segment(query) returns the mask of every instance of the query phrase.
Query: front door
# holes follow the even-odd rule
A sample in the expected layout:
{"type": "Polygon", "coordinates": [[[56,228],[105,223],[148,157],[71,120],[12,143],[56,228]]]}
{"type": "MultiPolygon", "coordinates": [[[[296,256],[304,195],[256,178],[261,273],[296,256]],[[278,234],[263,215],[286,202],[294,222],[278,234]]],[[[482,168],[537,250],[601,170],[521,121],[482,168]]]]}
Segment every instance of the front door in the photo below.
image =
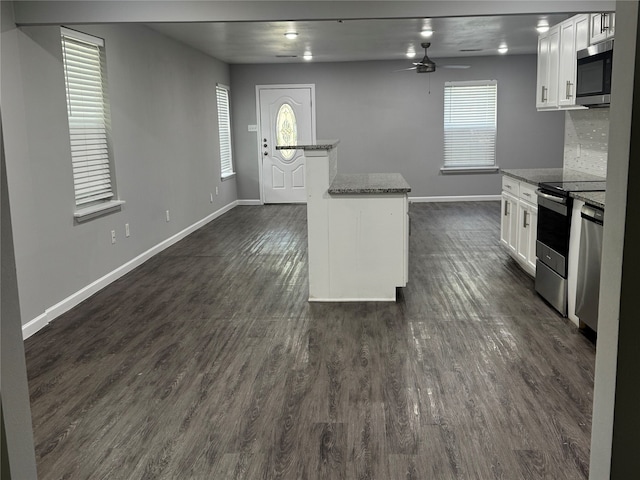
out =
{"type": "Polygon", "coordinates": [[[260,146],[263,199],[264,203],[297,203],[306,202],[305,173],[305,159],[303,150],[276,150],[276,145],[302,145],[315,143],[314,87],[310,85],[303,86],[261,86],[257,87],[260,116],[260,146]]]}

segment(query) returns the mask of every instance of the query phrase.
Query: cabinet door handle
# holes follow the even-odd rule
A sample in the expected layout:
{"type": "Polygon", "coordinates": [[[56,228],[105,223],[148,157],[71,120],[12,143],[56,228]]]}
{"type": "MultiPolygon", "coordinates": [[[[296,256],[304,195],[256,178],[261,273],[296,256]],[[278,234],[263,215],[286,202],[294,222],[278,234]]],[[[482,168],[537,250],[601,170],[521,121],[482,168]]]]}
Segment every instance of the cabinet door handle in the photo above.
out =
{"type": "Polygon", "coordinates": [[[608,25],[608,15],[604,13],[602,13],[601,16],[601,33],[604,33],[609,28],[608,25]]]}
{"type": "Polygon", "coordinates": [[[509,202],[505,202],[504,216],[508,216],[509,214],[509,207],[510,203],[509,202]]]}
{"type": "Polygon", "coordinates": [[[527,222],[527,215],[528,213],[525,209],[524,213],[523,228],[527,228],[529,224],[527,222]]]}
{"type": "Polygon", "coordinates": [[[572,95],[571,91],[573,86],[573,83],[568,80],[566,82],[566,99],[569,100],[572,96],[572,95]]]}
{"type": "Polygon", "coordinates": [[[541,102],[544,103],[547,101],[546,94],[547,87],[543,86],[542,85],[541,98],[541,102]]]}

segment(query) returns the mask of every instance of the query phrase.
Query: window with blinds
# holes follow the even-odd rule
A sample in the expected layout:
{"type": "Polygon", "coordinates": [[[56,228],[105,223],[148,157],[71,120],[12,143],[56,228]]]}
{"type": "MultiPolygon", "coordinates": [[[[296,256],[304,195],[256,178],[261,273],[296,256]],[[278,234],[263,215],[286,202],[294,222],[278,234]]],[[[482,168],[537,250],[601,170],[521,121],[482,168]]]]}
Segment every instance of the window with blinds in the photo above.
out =
{"type": "Polygon", "coordinates": [[[497,83],[494,79],[490,81],[451,82],[445,82],[444,97],[444,170],[496,168],[497,95],[497,83]]]}
{"type": "Polygon", "coordinates": [[[220,146],[221,178],[224,178],[233,174],[232,150],[231,139],[230,109],[229,92],[229,87],[218,84],[216,88],[218,115],[219,138],[220,146]]]}
{"type": "Polygon", "coordinates": [[[111,199],[114,195],[109,148],[108,129],[108,109],[104,87],[105,79],[103,51],[104,43],[101,39],[68,29],[62,28],[61,33],[67,105],[76,208],[82,208],[111,199]]]}

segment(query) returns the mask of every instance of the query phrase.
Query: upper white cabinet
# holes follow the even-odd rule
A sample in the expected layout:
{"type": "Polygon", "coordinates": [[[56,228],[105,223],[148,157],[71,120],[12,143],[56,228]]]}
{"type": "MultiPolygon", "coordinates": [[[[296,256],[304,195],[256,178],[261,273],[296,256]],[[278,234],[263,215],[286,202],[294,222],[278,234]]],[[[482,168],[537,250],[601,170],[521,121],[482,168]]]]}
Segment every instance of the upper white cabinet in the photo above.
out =
{"type": "Polygon", "coordinates": [[[614,30],[614,14],[581,14],[572,17],[553,27],[547,32],[539,36],[538,43],[538,60],[536,106],[537,110],[582,109],[587,108],[576,104],[576,75],[577,51],[586,48],[591,44],[612,37],[614,30]],[[601,35],[605,35],[599,40],[593,40],[601,35]]]}
{"type": "Polygon", "coordinates": [[[555,26],[544,34],[540,35],[538,42],[537,73],[537,91],[536,108],[541,109],[557,108],[558,104],[558,75],[559,63],[560,31],[559,26],[555,26]]]}
{"type": "Polygon", "coordinates": [[[590,29],[589,44],[594,44],[614,37],[615,29],[615,13],[597,13],[593,14],[590,14],[590,29]]]}
{"type": "Polygon", "coordinates": [[[558,107],[572,107],[576,105],[576,55],[577,51],[588,47],[589,43],[589,15],[584,14],[582,15],[577,15],[566,21],[560,24],[560,43],[558,89],[558,107]]]}

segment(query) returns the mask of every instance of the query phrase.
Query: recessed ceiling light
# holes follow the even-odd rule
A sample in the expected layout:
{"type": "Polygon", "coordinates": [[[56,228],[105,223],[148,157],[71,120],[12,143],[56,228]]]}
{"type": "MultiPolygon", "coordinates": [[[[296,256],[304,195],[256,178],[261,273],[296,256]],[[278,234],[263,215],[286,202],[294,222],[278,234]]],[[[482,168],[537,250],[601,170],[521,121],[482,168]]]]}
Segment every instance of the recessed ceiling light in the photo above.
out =
{"type": "Polygon", "coordinates": [[[432,36],[433,34],[433,30],[429,29],[425,29],[421,31],[421,36],[427,38],[432,36]]]}
{"type": "Polygon", "coordinates": [[[292,40],[297,38],[298,37],[298,33],[296,32],[286,32],[284,35],[287,39],[292,40]]]}
{"type": "Polygon", "coordinates": [[[548,31],[550,27],[549,26],[547,21],[545,20],[543,20],[539,22],[536,28],[536,30],[540,33],[544,33],[548,31]]]}
{"type": "Polygon", "coordinates": [[[498,51],[500,54],[504,54],[508,52],[508,48],[506,44],[503,44],[499,46],[498,51]]]}
{"type": "Polygon", "coordinates": [[[310,61],[313,57],[311,52],[305,52],[303,56],[303,59],[307,61],[310,61]]]}

